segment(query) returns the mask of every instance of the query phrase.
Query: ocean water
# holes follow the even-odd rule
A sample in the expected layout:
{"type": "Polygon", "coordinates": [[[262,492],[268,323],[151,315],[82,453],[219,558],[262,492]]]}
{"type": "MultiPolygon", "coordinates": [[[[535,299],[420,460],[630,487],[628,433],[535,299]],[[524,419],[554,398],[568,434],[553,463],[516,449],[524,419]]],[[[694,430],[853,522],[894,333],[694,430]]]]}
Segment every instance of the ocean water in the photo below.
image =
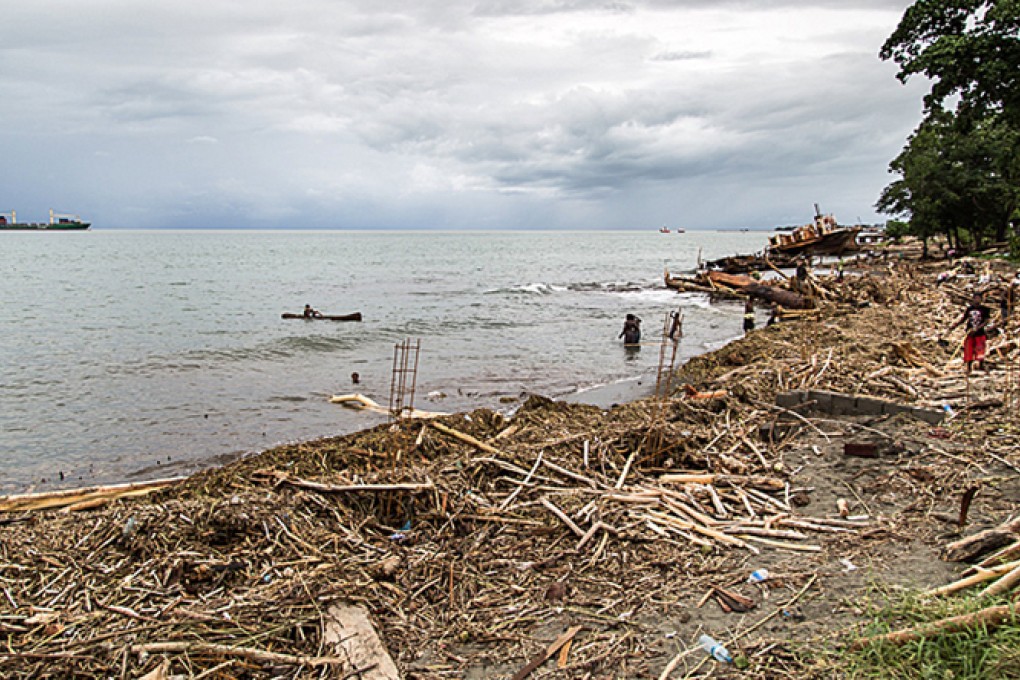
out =
{"type": "Polygon", "coordinates": [[[532,392],[556,398],[612,383],[653,385],[660,352],[653,344],[626,351],[617,337],[627,312],[644,319],[644,342],[655,342],[668,312],[681,309],[685,316],[682,360],[740,336],[742,308],[735,304],[710,305],[704,296],[671,292],[663,286],[663,267],[675,273],[695,268],[697,260],[760,250],[767,239],[762,232],[693,232],[666,235],[651,229],[640,232],[439,232],[94,231],[82,233],[0,233],[0,493],[163,477],[186,472],[277,444],[344,433],[376,425],[386,417],[348,410],[327,401],[332,394],[357,391],[388,404],[396,342],[421,339],[415,406],[429,410],[458,411],[482,407],[513,409],[511,398],[532,392]],[[300,312],[305,302],[329,315],[362,311],[363,323],[281,320],[281,312],[300,312]],[[350,374],[357,371],[362,384],[352,386],[350,374]]]}

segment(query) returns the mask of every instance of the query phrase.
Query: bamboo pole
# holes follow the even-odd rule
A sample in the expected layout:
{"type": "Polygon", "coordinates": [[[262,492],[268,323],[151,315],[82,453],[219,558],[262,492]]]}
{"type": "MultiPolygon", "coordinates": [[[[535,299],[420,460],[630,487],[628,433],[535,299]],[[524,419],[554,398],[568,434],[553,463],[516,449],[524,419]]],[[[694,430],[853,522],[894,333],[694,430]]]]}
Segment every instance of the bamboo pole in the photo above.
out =
{"type": "Polygon", "coordinates": [[[899,645],[918,640],[982,626],[990,629],[1016,619],[1018,615],[1014,606],[1001,605],[980,610],[972,613],[939,620],[914,627],[890,632],[885,634],[859,639],[851,644],[850,650],[855,651],[877,642],[884,642],[899,645]]]}
{"type": "Polygon", "coordinates": [[[0,512],[9,512],[43,510],[89,503],[100,500],[108,501],[120,498],[144,495],[168,487],[187,478],[185,477],[176,477],[146,482],[122,484],[37,493],[13,495],[0,498],[0,512]]]}
{"type": "Polygon", "coordinates": [[[985,589],[980,594],[981,597],[989,597],[999,595],[1009,591],[1020,582],[1020,564],[1017,567],[1003,576],[985,589]]]}
{"type": "Polygon", "coordinates": [[[481,450],[494,455],[502,455],[501,451],[471,436],[449,427],[439,422],[431,422],[430,425],[436,429],[463,442],[467,443],[481,450]]]}
{"type": "Polygon", "coordinates": [[[1020,566],[1020,560],[1001,565],[986,569],[980,569],[976,574],[943,586],[928,591],[922,594],[924,596],[938,596],[953,593],[979,583],[996,578],[1013,570],[1020,566]]]}

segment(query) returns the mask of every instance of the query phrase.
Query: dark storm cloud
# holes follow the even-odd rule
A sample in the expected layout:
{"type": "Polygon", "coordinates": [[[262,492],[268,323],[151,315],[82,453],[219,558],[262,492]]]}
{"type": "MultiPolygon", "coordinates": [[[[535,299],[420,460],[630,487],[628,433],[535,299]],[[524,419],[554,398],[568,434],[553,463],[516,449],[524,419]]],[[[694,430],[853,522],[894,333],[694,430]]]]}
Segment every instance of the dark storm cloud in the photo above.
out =
{"type": "Polygon", "coordinates": [[[489,212],[492,226],[514,226],[522,215],[547,214],[547,226],[590,225],[592,215],[604,216],[603,226],[650,222],[677,197],[725,201],[698,209],[702,227],[757,215],[765,223],[807,194],[839,195],[864,213],[885,180],[885,166],[918,118],[918,87],[902,88],[875,55],[907,2],[660,2],[500,1],[467,3],[394,1],[195,2],[147,5],[122,0],[42,1],[6,8],[0,43],[0,97],[19,106],[1,111],[3,154],[20,170],[0,169],[0,182],[21,200],[43,207],[54,195],[107,223],[200,226],[204,215],[222,218],[225,205],[245,223],[285,227],[288,220],[314,226],[400,226],[416,215],[431,215],[445,226],[471,225],[478,212],[489,212]],[[47,182],[44,159],[66,156],[59,187],[47,182]]]}

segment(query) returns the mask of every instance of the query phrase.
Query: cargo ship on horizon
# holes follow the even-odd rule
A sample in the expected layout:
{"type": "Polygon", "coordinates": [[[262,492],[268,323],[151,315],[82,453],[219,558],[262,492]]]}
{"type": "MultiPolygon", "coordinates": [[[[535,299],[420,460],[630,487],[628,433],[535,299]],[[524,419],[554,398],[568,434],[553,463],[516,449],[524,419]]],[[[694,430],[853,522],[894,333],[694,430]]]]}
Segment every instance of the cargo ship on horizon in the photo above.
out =
{"type": "Polygon", "coordinates": [[[91,223],[82,221],[78,215],[56,213],[52,208],[49,212],[50,219],[48,223],[40,223],[18,222],[16,212],[12,210],[5,213],[0,213],[0,230],[37,231],[72,231],[89,230],[91,223]]]}

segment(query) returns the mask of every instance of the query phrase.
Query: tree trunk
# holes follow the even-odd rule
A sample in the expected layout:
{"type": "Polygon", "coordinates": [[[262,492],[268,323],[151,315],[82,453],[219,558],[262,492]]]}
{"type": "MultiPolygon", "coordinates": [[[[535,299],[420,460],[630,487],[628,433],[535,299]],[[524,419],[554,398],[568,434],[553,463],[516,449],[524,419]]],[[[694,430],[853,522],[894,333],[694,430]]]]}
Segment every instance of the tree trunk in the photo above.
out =
{"type": "Polygon", "coordinates": [[[774,302],[786,308],[793,309],[810,309],[814,306],[811,300],[799,294],[772,286],[757,284],[744,286],[742,290],[752,297],[756,297],[770,302],[774,302]]]}

